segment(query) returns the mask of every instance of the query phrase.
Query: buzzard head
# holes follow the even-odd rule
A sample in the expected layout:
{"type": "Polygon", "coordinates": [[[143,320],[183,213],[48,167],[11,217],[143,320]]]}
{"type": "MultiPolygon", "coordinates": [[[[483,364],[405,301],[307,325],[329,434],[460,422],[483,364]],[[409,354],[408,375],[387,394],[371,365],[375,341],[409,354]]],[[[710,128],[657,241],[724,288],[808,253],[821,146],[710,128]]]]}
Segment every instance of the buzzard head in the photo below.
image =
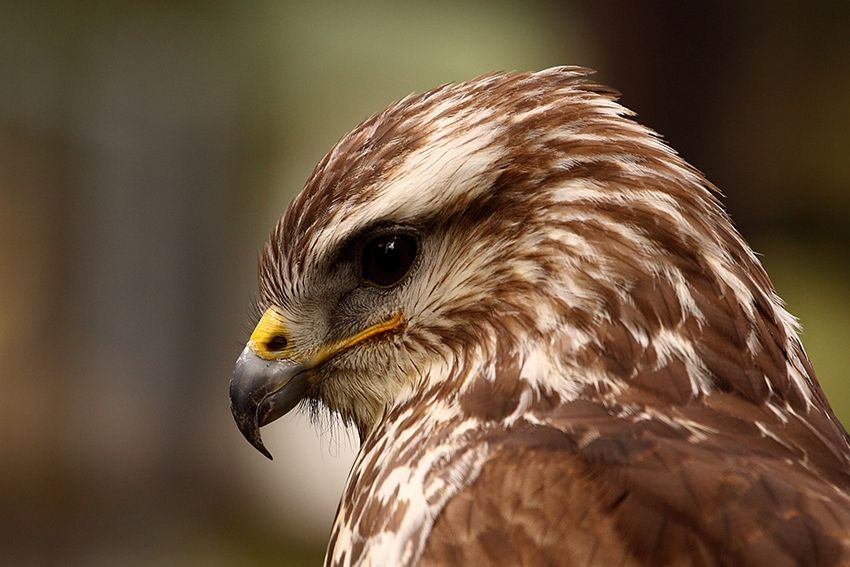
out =
{"type": "Polygon", "coordinates": [[[233,371],[230,390],[232,412],[243,435],[269,458],[258,430],[304,401],[314,408],[325,407],[359,430],[362,445],[342,498],[328,553],[328,565],[601,564],[834,565],[850,554],[850,443],[823,395],[797,335],[796,320],[786,312],[758,260],[724,213],[710,184],[616,102],[617,93],[586,80],[587,69],[557,68],[535,73],[493,74],[407,98],[361,123],[326,155],[277,225],[260,258],[261,317],[233,371]]]}
{"type": "MultiPolygon", "coordinates": [[[[585,80],[587,69],[557,68],[533,74],[491,75],[407,98],[362,123],[327,154],[277,225],[260,258],[261,318],[237,362],[231,381],[231,409],[244,436],[266,456],[258,430],[305,400],[326,406],[366,437],[388,411],[411,397],[470,391],[481,378],[513,372],[537,395],[616,399],[627,394],[680,404],[709,395],[714,390],[733,391],[756,404],[768,401],[802,410],[825,402],[795,333],[795,320],[785,312],[761,266],[721,209],[709,183],[647,129],[630,120],[613,91],[585,80]]],[[[489,387],[490,402],[515,409],[516,383],[489,387]]],[[[485,414],[500,413],[485,400],[467,397],[467,409],[485,414]]]]}

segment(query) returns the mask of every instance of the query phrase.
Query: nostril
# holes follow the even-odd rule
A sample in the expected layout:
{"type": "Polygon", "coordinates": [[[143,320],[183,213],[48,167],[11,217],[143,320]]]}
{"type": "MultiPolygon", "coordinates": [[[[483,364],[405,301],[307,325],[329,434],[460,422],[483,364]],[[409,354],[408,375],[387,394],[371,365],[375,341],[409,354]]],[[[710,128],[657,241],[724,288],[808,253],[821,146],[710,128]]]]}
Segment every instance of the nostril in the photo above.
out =
{"type": "Polygon", "coordinates": [[[285,349],[288,343],[287,338],[282,335],[276,335],[267,342],[266,348],[270,351],[281,351],[285,349]]]}

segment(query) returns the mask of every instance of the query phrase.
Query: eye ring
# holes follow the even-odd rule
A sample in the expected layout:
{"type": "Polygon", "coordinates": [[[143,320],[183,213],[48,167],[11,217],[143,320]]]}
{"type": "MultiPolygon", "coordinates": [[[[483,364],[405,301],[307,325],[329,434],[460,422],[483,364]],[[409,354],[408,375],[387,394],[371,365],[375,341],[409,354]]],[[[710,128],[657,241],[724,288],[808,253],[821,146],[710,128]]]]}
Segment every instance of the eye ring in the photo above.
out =
{"type": "Polygon", "coordinates": [[[410,271],[418,256],[418,240],[413,235],[405,233],[393,233],[380,235],[367,240],[363,246],[361,254],[361,272],[363,281],[372,286],[382,288],[389,288],[401,282],[410,271]]]}

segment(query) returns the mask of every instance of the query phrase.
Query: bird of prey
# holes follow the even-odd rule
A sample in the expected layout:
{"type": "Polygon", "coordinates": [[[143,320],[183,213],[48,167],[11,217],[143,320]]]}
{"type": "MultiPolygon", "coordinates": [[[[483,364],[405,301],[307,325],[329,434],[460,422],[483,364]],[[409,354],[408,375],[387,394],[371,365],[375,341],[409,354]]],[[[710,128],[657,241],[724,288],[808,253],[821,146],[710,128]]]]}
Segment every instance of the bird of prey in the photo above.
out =
{"type": "Polygon", "coordinates": [[[236,364],[230,384],[231,408],[241,433],[266,456],[258,429],[298,406],[329,411],[358,430],[361,446],[343,492],[326,556],[326,566],[817,566],[850,565],[850,443],[818,383],[798,337],[796,320],[787,312],[757,258],[727,217],[711,184],[617,102],[617,92],[589,81],[586,68],[560,67],[533,73],[493,74],[408,97],[365,120],[330,150],[277,224],[259,262],[261,318],[236,364]]]}

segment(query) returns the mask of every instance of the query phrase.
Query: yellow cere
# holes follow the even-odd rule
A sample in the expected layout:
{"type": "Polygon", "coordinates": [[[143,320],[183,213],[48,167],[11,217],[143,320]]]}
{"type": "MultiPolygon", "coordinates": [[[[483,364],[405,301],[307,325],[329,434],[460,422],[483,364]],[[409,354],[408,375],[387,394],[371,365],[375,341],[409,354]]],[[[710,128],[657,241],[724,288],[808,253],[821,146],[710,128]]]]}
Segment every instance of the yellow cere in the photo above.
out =
{"type": "MultiPolygon", "coordinates": [[[[274,307],[269,307],[264,313],[250,337],[248,345],[255,354],[261,358],[269,360],[287,358],[292,354],[292,346],[282,316],[274,307]],[[286,348],[279,349],[269,348],[274,341],[279,344],[285,340],[286,348]]],[[[399,311],[396,315],[389,319],[371,326],[354,335],[322,347],[307,365],[309,367],[314,367],[320,364],[335,354],[353,346],[371,337],[397,329],[404,323],[403,313],[399,311]]]]}
{"type": "Polygon", "coordinates": [[[252,351],[258,356],[265,359],[277,359],[287,357],[291,350],[291,345],[287,331],[282,317],[278,311],[273,307],[269,307],[264,313],[251,335],[248,344],[252,351]],[[276,338],[278,343],[282,342],[281,337],[285,339],[286,348],[270,350],[269,345],[276,338]]]}

